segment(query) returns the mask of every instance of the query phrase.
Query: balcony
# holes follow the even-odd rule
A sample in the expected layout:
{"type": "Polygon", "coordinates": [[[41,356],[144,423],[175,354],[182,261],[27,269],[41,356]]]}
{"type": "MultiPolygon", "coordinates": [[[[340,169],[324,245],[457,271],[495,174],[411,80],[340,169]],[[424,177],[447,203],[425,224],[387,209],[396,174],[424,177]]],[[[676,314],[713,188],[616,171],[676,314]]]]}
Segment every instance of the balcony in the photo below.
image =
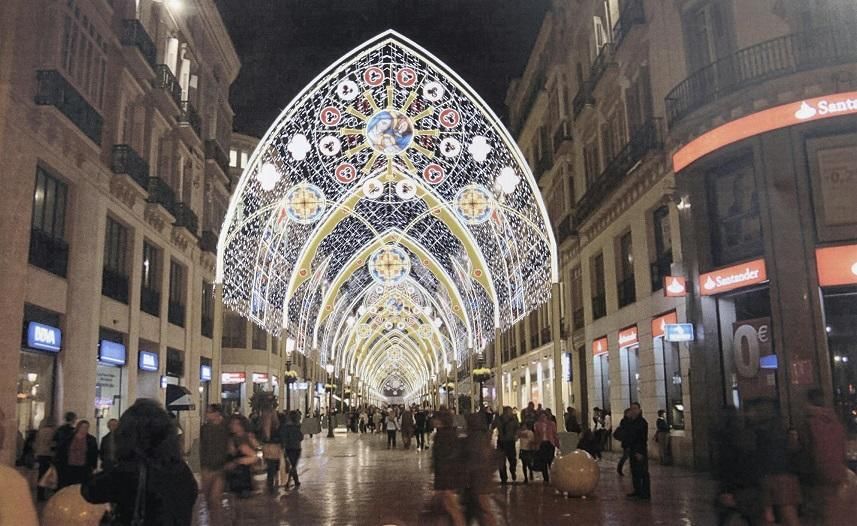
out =
{"type": "Polygon", "coordinates": [[[149,184],[149,170],[148,163],[139,156],[129,145],[121,144],[113,145],[111,160],[111,168],[114,174],[121,175],[126,175],[132,179],[142,190],[147,191],[149,184]]]}
{"type": "Polygon", "coordinates": [[[588,79],[584,81],[574,98],[572,102],[573,117],[576,119],[586,106],[590,106],[595,104],[594,91],[609,66],[615,64],[614,56],[615,54],[615,43],[608,42],[602,45],[597,56],[591,65],[588,79]]]}
{"type": "Polygon", "coordinates": [[[642,0],[627,0],[620,16],[613,29],[613,39],[617,48],[621,45],[622,41],[627,37],[634,25],[641,25],[645,23],[644,5],[642,0]]]}
{"type": "Polygon", "coordinates": [[[124,304],[128,304],[129,290],[129,280],[128,276],[105,267],[102,273],[102,295],[109,297],[124,304]]]}
{"type": "Polygon", "coordinates": [[[177,108],[181,108],[182,98],[182,90],[178,81],[170,69],[166,64],[159,64],[155,66],[156,77],[153,87],[157,89],[155,93],[162,93],[175,104],[177,108]]]}
{"type": "Polygon", "coordinates": [[[68,244],[65,240],[54,237],[40,230],[31,230],[29,253],[29,263],[35,266],[61,277],[66,277],[67,273],[68,257],[69,248],[68,244]]]}
{"type": "Polygon", "coordinates": [[[541,179],[553,166],[553,158],[551,154],[545,151],[542,156],[536,159],[534,170],[534,174],[537,181],[541,179]]]}
{"type": "Polygon", "coordinates": [[[200,249],[202,250],[216,255],[217,250],[218,238],[218,233],[208,230],[204,230],[201,235],[199,242],[200,249]]]}
{"type": "Polygon", "coordinates": [[[593,94],[594,86],[589,80],[585,80],[573,99],[572,104],[573,118],[576,119],[586,106],[590,106],[595,104],[595,99],[593,94]]]}
{"type": "Polygon", "coordinates": [[[654,292],[663,289],[664,278],[671,274],[671,267],[673,260],[672,250],[668,250],[656,259],[650,266],[652,291],[654,292]]]}
{"type": "Polygon", "coordinates": [[[651,119],[632,133],[630,140],[594,181],[579,201],[574,212],[575,224],[580,225],[616,190],[621,186],[627,176],[643,159],[648,152],[662,149],[663,145],[661,119],[651,119]]]}
{"type": "Polygon", "coordinates": [[[140,309],[144,312],[156,317],[160,317],[160,295],[159,291],[153,288],[149,288],[144,286],[141,289],[141,300],[140,309]]]}
{"type": "Polygon", "coordinates": [[[585,325],[584,310],[583,307],[573,310],[572,315],[572,326],[573,330],[579,330],[584,328],[585,325]]]}
{"type": "Polygon", "coordinates": [[[226,152],[216,140],[212,139],[207,139],[205,142],[205,159],[208,160],[214,161],[221,170],[224,175],[228,178],[229,170],[229,159],[226,152]]]}
{"type": "Polygon", "coordinates": [[[632,304],[636,301],[635,278],[633,274],[631,274],[619,282],[617,286],[618,303],[620,308],[632,304]]]}
{"type": "Polygon", "coordinates": [[[668,125],[671,127],[701,107],[730,95],[744,88],[780,77],[800,72],[838,64],[853,63],[857,58],[857,25],[841,25],[833,27],[820,28],[808,32],[791,34],[757,44],[723,58],[695,72],[671,90],[665,99],[668,125]]]}
{"type": "Polygon", "coordinates": [[[593,319],[598,319],[606,316],[607,311],[606,306],[606,295],[602,294],[600,295],[592,297],[592,303],[593,319]]]}
{"type": "Polygon", "coordinates": [[[180,111],[178,121],[181,127],[186,128],[190,128],[195,134],[197,139],[201,138],[201,119],[198,113],[192,104],[188,100],[180,102],[180,111]]]}
{"type": "Polygon", "coordinates": [[[69,119],[82,133],[96,144],[100,146],[103,123],[103,119],[99,112],[87,102],[81,94],[56,70],[38,70],[37,75],[37,92],[35,98],[35,104],[53,106],[69,119]]]}
{"type": "Polygon", "coordinates": [[[157,177],[149,177],[148,184],[148,189],[149,195],[147,199],[149,203],[160,205],[175,217],[177,216],[175,194],[171,187],[164,181],[157,177]]]}
{"type": "Polygon", "coordinates": [[[553,151],[554,157],[558,157],[568,151],[570,151],[573,144],[573,134],[571,122],[567,119],[563,119],[557,127],[553,134],[552,141],[553,151]]]}
{"type": "Polygon", "coordinates": [[[177,203],[175,206],[175,218],[174,227],[182,227],[186,229],[195,236],[197,236],[198,228],[198,218],[197,216],[190,206],[184,203],[177,203]]]}
{"type": "Polygon", "coordinates": [[[560,245],[567,240],[576,237],[578,233],[574,221],[574,216],[570,213],[557,223],[555,232],[556,242],[560,245]]]}
{"type": "Polygon", "coordinates": [[[120,41],[123,46],[135,47],[151,69],[154,70],[156,65],[156,49],[155,45],[140,21],[136,19],[126,19],[122,21],[122,28],[120,41]]]}
{"type": "Polygon", "coordinates": [[[538,98],[545,90],[545,76],[543,72],[537,75],[529,86],[529,90],[526,97],[519,110],[517,120],[514,126],[514,131],[513,136],[517,136],[531,112],[534,105],[538,98]]]}
{"type": "Polygon", "coordinates": [[[169,301],[168,308],[168,322],[174,325],[181,327],[185,327],[185,306],[181,303],[173,301],[169,301]]]}

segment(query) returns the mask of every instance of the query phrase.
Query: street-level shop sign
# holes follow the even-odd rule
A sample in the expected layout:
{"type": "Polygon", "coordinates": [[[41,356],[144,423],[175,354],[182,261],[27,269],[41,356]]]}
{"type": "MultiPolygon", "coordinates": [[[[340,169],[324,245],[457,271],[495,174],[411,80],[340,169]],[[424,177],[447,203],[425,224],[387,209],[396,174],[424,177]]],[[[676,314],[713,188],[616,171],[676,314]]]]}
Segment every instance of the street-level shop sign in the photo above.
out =
{"type": "Polygon", "coordinates": [[[159,357],[157,353],[146,351],[140,351],[138,357],[138,363],[139,369],[144,370],[142,371],[157,372],[159,369],[159,357]]]}
{"type": "Polygon", "coordinates": [[[203,364],[204,365],[200,365],[200,381],[210,381],[212,377],[212,373],[211,366],[203,364]]]}
{"type": "Polygon", "coordinates": [[[663,289],[666,297],[684,297],[687,295],[686,278],[682,276],[665,276],[663,289]]]}
{"type": "Polygon", "coordinates": [[[767,281],[766,267],[764,259],[759,259],[717,270],[703,274],[699,277],[699,286],[700,294],[705,296],[718,294],[736,289],[761,283],[767,281]]]}
{"type": "Polygon", "coordinates": [[[100,362],[113,365],[123,366],[126,362],[126,348],[123,344],[107,340],[101,340],[99,344],[99,353],[98,358],[100,362]]]}
{"type": "Polygon", "coordinates": [[[52,326],[31,321],[28,325],[27,332],[27,346],[30,348],[52,352],[59,352],[61,348],[62,338],[60,329],[52,326]]]}
{"type": "Polygon", "coordinates": [[[693,324],[687,323],[674,323],[665,325],[665,340],[669,342],[688,342],[694,340],[694,329],[693,324]]]}
{"type": "Polygon", "coordinates": [[[840,246],[820,248],[816,249],[816,260],[817,264],[819,285],[823,287],[828,286],[835,286],[857,284],[857,245],[840,246]]]}
{"type": "Polygon", "coordinates": [[[225,372],[221,374],[221,384],[239,384],[245,382],[246,376],[244,372],[225,372]]]}
{"type": "Polygon", "coordinates": [[[593,355],[597,355],[604,354],[608,352],[608,341],[606,336],[601,338],[594,340],[592,344],[592,349],[593,355]]]}
{"type": "Polygon", "coordinates": [[[268,382],[269,376],[267,373],[252,373],[252,382],[255,383],[264,383],[268,382]]]}
{"type": "Polygon", "coordinates": [[[618,332],[618,337],[619,349],[632,346],[639,344],[638,331],[637,326],[633,325],[622,330],[618,332]]]}
{"type": "Polygon", "coordinates": [[[652,338],[657,338],[665,335],[665,326],[668,324],[674,324],[678,322],[676,311],[671,311],[671,312],[664,314],[653,319],[651,324],[652,334],[652,338]]]}

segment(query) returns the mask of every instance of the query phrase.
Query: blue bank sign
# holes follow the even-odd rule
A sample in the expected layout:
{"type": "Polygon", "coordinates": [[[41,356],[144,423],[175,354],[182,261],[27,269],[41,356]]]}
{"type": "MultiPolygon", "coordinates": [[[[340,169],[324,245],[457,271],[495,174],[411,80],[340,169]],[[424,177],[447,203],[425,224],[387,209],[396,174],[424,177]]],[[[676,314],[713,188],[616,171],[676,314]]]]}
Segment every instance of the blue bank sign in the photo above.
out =
{"type": "Polygon", "coordinates": [[[152,352],[144,351],[139,351],[139,356],[138,354],[139,361],[138,363],[139,369],[146,371],[155,372],[159,371],[159,358],[158,354],[152,352]]]}
{"type": "Polygon", "coordinates": [[[27,346],[31,348],[41,350],[53,352],[59,352],[61,348],[61,329],[36,322],[29,322],[27,332],[27,346]]]}
{"type": "Polygon", "coordinates": [[[685,323],[681,324],[665,324],[665,340],[669,342],[685,342],[694,341],[694,333],[693,324],[685,323]]]}
{"type": "Polygon", "coordinates": [[[101,340],[99,346],[99,361],[109,364],[121,366],[125,365],[126,361],[126,349],[123,344],[106,340],[101,340]]]}

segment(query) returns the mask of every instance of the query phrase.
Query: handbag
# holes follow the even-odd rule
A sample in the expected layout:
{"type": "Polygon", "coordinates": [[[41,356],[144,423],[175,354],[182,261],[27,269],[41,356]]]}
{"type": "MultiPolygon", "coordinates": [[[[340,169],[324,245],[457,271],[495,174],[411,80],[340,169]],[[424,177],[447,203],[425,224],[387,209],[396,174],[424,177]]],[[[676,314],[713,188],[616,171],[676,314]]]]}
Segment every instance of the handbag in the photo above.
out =
{"type": "Polygon", "coordinates": [[[54,465],[51,465],[48,469],[38,481],[37,485],[41,488],[56,490],[58,486],[58,473],[54,465]]]}
{"type": "Polygon", "coordinates": [[[261,447],[263,458],[265,460],[278,460],[282,455],[282,451],[281,447],[278,443],[272,442],[264,443],[261,447]]]}

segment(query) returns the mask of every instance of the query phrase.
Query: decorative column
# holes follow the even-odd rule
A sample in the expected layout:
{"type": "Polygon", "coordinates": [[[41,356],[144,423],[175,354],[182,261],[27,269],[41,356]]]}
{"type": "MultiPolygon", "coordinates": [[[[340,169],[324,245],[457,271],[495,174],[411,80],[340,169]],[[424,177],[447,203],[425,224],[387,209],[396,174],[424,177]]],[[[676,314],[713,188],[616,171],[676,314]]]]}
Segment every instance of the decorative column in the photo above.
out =
{"type": "Polygon", "coordinates": [[[563,397],[562,382],[563,378],[562,373],[562,346],[561,337],[562,337],[561,324],[562,300],[561,283],[552,283],[551,308],[551,330],[553,354],[553,386],[555,405],[554,411],[556,415],[562,415],[565,405],[563,397]]]}

